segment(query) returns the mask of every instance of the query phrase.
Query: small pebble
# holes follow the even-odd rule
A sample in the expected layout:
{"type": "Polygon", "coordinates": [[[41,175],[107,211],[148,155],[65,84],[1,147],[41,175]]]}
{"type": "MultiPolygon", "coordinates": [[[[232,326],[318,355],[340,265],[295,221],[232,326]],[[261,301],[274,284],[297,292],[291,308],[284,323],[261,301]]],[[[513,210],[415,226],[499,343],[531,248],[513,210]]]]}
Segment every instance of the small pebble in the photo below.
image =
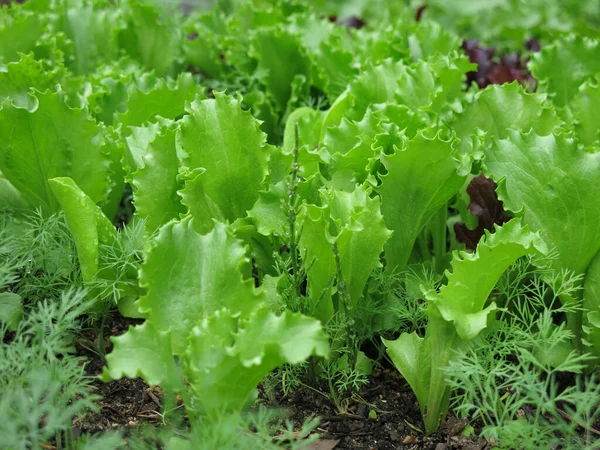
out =
{"type": "Polygon", "coordinates": [[[399,434],[397,430],[391,430],[389,433],[390,440],[394,441],[395,442],[399,440],[399,434]]]}
{"type": "Polygon", "coordinates": [[[410,435],[408,436],[407,436],[403,439],[402,444],[406,445],[413,444],[416,440],[415,436],[414,435],[410,435]]]}
{"type": "Polygon", "coordinates": [[[447,445],[444,443],[438,443],[436,446],[435,450],[447,450],[447,445]]]}

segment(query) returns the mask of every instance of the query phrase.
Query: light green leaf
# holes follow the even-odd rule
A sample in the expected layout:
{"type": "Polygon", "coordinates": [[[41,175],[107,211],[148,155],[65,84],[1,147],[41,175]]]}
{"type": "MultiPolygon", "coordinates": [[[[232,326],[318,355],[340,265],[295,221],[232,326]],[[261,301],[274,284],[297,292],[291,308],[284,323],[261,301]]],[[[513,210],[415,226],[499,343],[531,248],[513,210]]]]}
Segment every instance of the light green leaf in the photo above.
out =
{"type": "Polygon", "coordinates": [[[420,337],[414,332],[410,334],[404,332],[394,341],[387,340],[382,338],[387,353],[390,357],[394,365],[399,371],[410,386],[416,396],[422,411],[427,402],[429,394],[431,375],[431,340],[420,337]]]}
{"type": "Polygon", "coordinates": [[[385,257],[388,271],[398,270],[402,271],[406,266],[419,233],[439,209],[453,197],[463,184],[470,167],[470,162],[466,158],[460,163],[454,148],[455,140],[443,140],[439,134],[432,139],[419,132],[415,138],[405,143],[404,147],[392,155],[382,155],[382,161],[388,173],[382,177],[382,185],[377,189],[382,199],[382,211],[387,227],[394,232],[385,249],[385,257]]]}
{"type": "Polygon", "coordinates": [[[143,157],[146,153],[150,144],[160,133],[167,124],[163,123],[151,123],[144,126],[136,127],[129,127],[128,134],[125,139],[126,147],[122,164],[129,175],[140,168],[144,167],[144,162],[143,157]]]}
{"type": "Polygon", "coordinates": [[[197,100],[190,105],[188,110],[190,114],[182,119],[178,141],[182,148],[183,164],[191,169],[204,168],[204,173],[189,174],[181,194],[183,201],[190,209],[194,217],[201,222],[221,217],[232,223],[239,218],[246,217],[247,210],[251,209],[258,198],[258,192],[267,174],[267,163],[270,150],[266,142],[266,135],[260,131],[258,121],[247,111],[242,111],[240,101],[220,93],[216,93],[215,98],[201,101],[197,100]],[[205,198],[218,210],[218,214],[204,209],[205,198]]]}
{"type": "Polygon", "coordinates": [[[546,135],[563,123],[557,116],[553,108],[545,105],[546,96],[542,94],[529,94],[516,82],[508,84],[488,86],[485,90],[477,92],[471,102],[466,105],[463,112],[452,125],[452,129],[456,132],[457,137],[461,139],[461,150],[467,151],[474,146],[471,140],[474,133],[478,130],[485,132],[487,145],[491,143],[493,138],[505,139],[509,129],[528,131],[533,128],[540,135],[546,135]]]}
{"type": "Polygon", "coordinates": [[[285,363],[298,364],[312,355],[326,357],[329,351],[328,339],[319,322],[314,319],[287,311],[278,317],[264,308],[260,308],[247,318],[238,321],[226,310],[217,311],[214,315],[204,320],[192,330],[184,361],[184,370],[192,388],[194,397],[210,415],[220,412],[241,412],[256,387],[264,377],[277,367],[285,363]]]}
{"type": "Polygon", "coordinates": [[[544,136],[539,136],[533,131],[525,134],[510,130],[507,139],[497,141],[485,154],[486,174],[495,180],[499,185],[497,192],[506,209],[515,212],[523,211],[523,221],[533,230],[541,230],[543,238],[550,248],[555,248],[559,256],[555,263],[559,269],[565,268],[583,274],[594,256],[600,249],[600,217],[598,213],[598,199],[600,195],[600,185],[597,181],[600,174],[600,153],[591,154],[578,148],[576,141],[561,134],[544,136]]]}
{"type": "Polygon", "coordinates": [[[343,278],[351,303],[348,307],[354,308],[362,296],[367,281],[373,270],[381,265],[379,258],[385,244],[392,233],[386,229],[380,210],[380,203],[377,198],[371,199],[365,189],[359,186],[351,193],[332,190],[321,191],[324,206],[307,205],[301,221],[303,230],[300,241],[301,253],[306,264],[310,269],[307,274],[309,296],[313,305],[317,310],[316,316],[325,323],[331,318],[333,311],[331,300],[333,283],[337,275],[336,263],[332,249],[333,244],[337,243],[343,278]]]}
{"type": "Polygon", "coordinates": [[[177,129],[166,129],[153,140],[148,146],[146,152],[142,157],[144,165],[132,174],[132,184],[134,192],[134,202],[136,209],[136,215],[146,218],[146,229],[151,232],[172,219],[178,218],[180,214],[184,214],[185,210],[177,193],[182,184],[178,181],[179,161],[176,152],[175,141],[177,129]]]}
{"type": "Polygon", "coordinates": [[[197,97],[204,98],[204,88],[196,84],[191,74],[183,73],[175,81],[158,78],[150,88],[146,89],[142,86],[130,85],[127,104],[127,111],[118,116],[118,120],[125,126],[139,126],[149,121],[154,121],[155,117],[159,116],[170,119],[177,119],[185,113],[185,104],[193,101],[197,97]]]}
{"type": "Polygon", "coordinates": [[[251,38],[250,54],[257,60],[259,69],[266,72],[265,81],[267,91],[272,94],[280,111],[284,111],[292,93],[292,82],[297,75],[303,75],[309,83],[305,85],[305,93],[307,93],[311,78],[311,64],[297,36],[292,34],[281,26],[277,27],[261,28],[255,31],[251,38]]]}
{"type": "Polygon", "coordinates": [[[160,11],[159,7],[146,2],[132,0],[127,2],[124,11],[127,28],[119,33],[119,45],[126,50],[128,54],[139,61],[147,68],[155,71],[158,76],[169,74],[179,53],[180,32],[173,22],[173,14],[166,11],[160,11]]]}
{"type": "Polygon", "coordinates": [[[0,294],[0,321],[6,325],[9,331],[16,331],[17,328],[23,314],[23,301],[20,295],[14,293],[4,292],[0,294]]]}
{"type": "Polygon", "coordinates": [[[64,12],[61,16],[63,29],[73,42],[73,55],[67,59],[67,66],[77,74],[89,73],[100,64],[110,62],[118,57],[119,51],[117,38],[118,28],[123,27],[118,10],[108,3],[99,1],[95,4],[84,2],[70,2],[69,6],[65,8],[64,12]]]}
{"type": "Polygon", "coordinates": [[[3,175],[0,171],[0,208],[3,208],[7,210],[29,210],[31,209],[29,205],[22,195],[10,183],[3,175]]]}
{"type": "Polygon", "coordinates": [[[522,256],[535,253],[547,253],[547,247],[539,235],[531,232],[528,228],[521,225],[520,221],[515,219],[496,229],[495,233],[486,232],[485,240],[480,242],[475,253],[455,252],[451,263],[452,269],[451,273],[447,273],[448,283],[440,289],[439,293],[432,291],[425,292],[427,300],[433,304],[430,314],[440,314],[444,320],[453,323],[461,339],[472,340],[487,326],[488,316],[497,309],[494,302],[485,308],[489,295],[501,276],[512,263],[522,256]]]}
{"type": "Polygon", "coordinates": [[[397,90],[394,96],[398,104],[407,106],[412,111],[421,111],[421,116],[425,118],[431,123],[439,123],[440,116],[444,117],[451,102],[461,94],[464,88],[465,74],[469,71],[475,69],[475,65],[469,62],[468,57],[455,53],[450,55],[436,55],[426,60],[420,60],[414,65],[406,69],[406,75],[397,79],[397,90]]]}
{"type": "Polygon", "coordinates": [[[49,179],[49,185],[65,214],[68,226],[76,245],[80,265],[84,281],[88,282],[95,280],[99,267],[99,243],[112,244],[116,238],[116,230],[97,205],[82,191],[72,179],[66,177],[49,179]]]}
{"type": "Polygon", "coordinates": [[[377,66],[365,67],[360,73],[352,82],[350,86],[350,95],[353,102],[352,111],[347,113],[346,117],[355,120],[361,120],[370,105],[376,104],[393,102],[398,88],[398,80],[406,77],[407,69],[405,65],[401,62],[395,62],[389,59],[377,66]]]}
{"type": "Polygon", "coordinates": [[[125,334],[111,338],[114,346],[113,351],[106,356],[108,368],[104,367],[102,377],[105,382],[125,377],[132,378],[141,377],[151,385],[161,385],[166,388],[177,389],[181,388],[181,383],[177,371],[172,350],[170,332],[158,330],[147,320],[144,324],[129,328],[125,334]]]}
{"type": "Polygon", "coordinates": [[[260,193],[260,197],[248,214],[253,220],[256,225],[258,232],[268,237],[272,232],[284,236],[289,226],[288,216],[284,213],[283,203],[286,199],[289,189],[286,182],[282,181],[276,185],[270,185],[268,191],[260,193]]]}
{"type": "Polygon", "coordinates": [[[573,102],[573,112],[576,120],[574,127],[576,131],[576,135],[581,143],[588,147],[599,144],[600,138],[600,111],[598,107],[600,103],[600,87],[599,80],[600,74],[595,77],[582,84],[573,102]]]}
{"type": "Polygon", "coordinates": [[[20,58],[18,53],[29,53],[34,49],[38,40],[42,35],[44,31],[44,26],[42,18],[38,15],[21,10],[15,12],[2,21],[2,25],[0,28],[0,60],[5,63],[16,61],[20,58]]]}
{"type": "Polygon", "coordinates": [[[100,128],[87,114],[85,110],[68,108],[61,93],[37,93],[38,106],[31,112],[6,103],[0,111],[0,170],[16,189],[18,189],[33,206],[40,206],[46,215],[58,211],[58,204],[48,185],[48,179],[56,177],[69,177],[96,203],[106,201],[109,189],[109,157],[103,153],[104,139],[100,128]]]}
{"type": "Polygon", "coordinates": [[[203,237],[194,230],[193,220],[189,217],[180,222],[172,222],[162,227],[140,271],[140,285],[147,289],[147,295],[139,299],[138,306],[141,312],[148,313],[148,318],[158,330],[172,330],[173,352],[178,355],[182,354],[186,346],[185,339],[200,318],[225,306],[234,313],[249,313],[265,296],[255,292],[253,280],[242,278],[242,268],[249,263],[244,246],[232,236],[225,225],[217,223],[212,231],[203,237]]]}
{"type": "Polygon", "coordinates": [[[584,283],[583,300],[582,306],[584,310],[583,317],[583,329],[586,335],[586,340],[594,347],[597,352],[600,352],[600,251],[592,260],[586,271],[584,283]]]}
{"type": "Polygon", "coordinates": [[[37,106],[35,98],[29,95],[33,87],[41,92],[53,87],[57,83],[59,79],[57,71],[48,71],[41,62],[34,59],[34,55],[31,53],[26,55],[22,54],[19,61],[10,63],[6,65],[6,71],[0,72],[0,104],[7,99],[11,99],[14,105],[20,108],[33,109],[37,106]]]}
{"type": "Polygon", "coordinates": [[[557,40],[554,44],[543,47],[541,52],[532,54],[532,60],[529,66],[533,75],[540,83],[539,91],[548,93],[552,98],[554,104],[560,107],[569,105],[577,94],[581,85],[600,71],[600,46],[598,41],[592,40],[575,35],[571,35],[557,40]]]}

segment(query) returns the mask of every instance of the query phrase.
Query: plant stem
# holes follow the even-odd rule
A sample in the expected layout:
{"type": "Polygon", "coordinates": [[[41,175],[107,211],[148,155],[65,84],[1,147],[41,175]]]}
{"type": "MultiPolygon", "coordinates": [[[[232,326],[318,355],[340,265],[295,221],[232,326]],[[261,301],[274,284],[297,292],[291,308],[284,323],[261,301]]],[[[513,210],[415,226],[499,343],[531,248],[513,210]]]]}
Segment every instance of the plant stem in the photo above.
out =
{"type": "Polygon", "coordinates": [[[346,326],[346,346],[349,350],[348,357],[348,365],[350,370],[354,370],[357,358],[357,354],[355,346],[355,334],[353,326],[354,322],[350,313],[352,311],[353,307],[351,300],[346,289],[345,281],[343,276],[337,241],[333,246],[332,250],[335,256],[337,276],[337,289],[340,303],[343,308],[346,326]]]}
{"type": "Polygon", "coordinates": [[[292,151],[292,165],[291,180],[289,184],[287,212],[288,212],[288,220],[290,231],[290,252],[292,260],[292,277],[296,295],[296,302],[299,302],[301,295],[301,275],[299,274],[298,259],[298,251],[296,239],[296,230],[295,226],[298,212],[296,206],[299,164],[298,162],[299,148],[299,132],[298,125],[296,122],[295,127],[295,145],[292,151]]]}
{"type": "Polygon", "coordinates": [[[448,207],[445,203],[435,215],[431,223],[430,228],[432,233],[434,252],[435,269],[437,274],[442,274],[444,269],[444,257],[446,254],[447,234],[448,207]]]}

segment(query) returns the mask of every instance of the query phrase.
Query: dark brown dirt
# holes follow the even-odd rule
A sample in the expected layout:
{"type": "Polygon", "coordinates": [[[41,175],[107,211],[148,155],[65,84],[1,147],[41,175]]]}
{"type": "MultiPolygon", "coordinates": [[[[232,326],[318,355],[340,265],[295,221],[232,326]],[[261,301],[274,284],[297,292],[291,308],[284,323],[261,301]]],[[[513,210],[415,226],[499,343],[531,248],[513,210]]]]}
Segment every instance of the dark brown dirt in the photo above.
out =
{"type": "MultiPolygon", "coordinates": [[[[91,434],[122,427],[135,428],[146,422],[156,426],[161,420],[160,414],[162,407],[160,390],[155,387],[150,387],[140,378],[118,380],[106,383],[97,378],[93,381],[94,393],[102,397],[97,403],[100,409],[97,413],[91,412],[85,416],[75,419],[73,426],[77,433],[85,432],[91,434]]],[[[94,330],[90,330],[78,339],[78,355],[87,357],[86,371],[89,376],[96,377],[102,374],[104,362],[101,356],[97,353],[98,345],[97,335],[94,330]]],[[[124,318],[120,314],[115,313],[107,319],[104,325],[105,349],[107,353],[113,348],[109,337],[123,334],[129,327],[144,322],[141,320],[124,318]]]]}
{"type": "Polygon", "coordinates": [[[375,370],[368,384],[355,396],[347,401],[344,412],[337,410],[331,400],[307,388],[299,389],[286,398],[281,398],[277,406],[290,410],[295,423],[299,425],[306,419],[316,415],[321,421],[317,431],[323,434],[323,439],[337,441],[336,450],[416,450],[420,449],[443,450],[455,449],[476,450],[487,448],[486,440],[477,439],[476,435],[469,437],[461,434],[467,423],[450,416],[438,434],[428,437],[424,435],[418,404],[413,393],[396,370],[375,370]]]}
{"type": "MultiPolygon", "coordinates": [[[[266,406],[287,409],[296,425],[300,426],[306,419],[317,416],[321,419],[317,430],[330,445],[325,448],[340,450],[446,450],[454,449],[479,450],[488,448],[486,441],[477,438],[477,433],[469,437],[462,434],[467,423],[450,416],[437,435],[424,436],[423,426],[417,401],[410,388],[396,370],[390,369],[376,369],[368,382],[358,394],[344,402],[343,411],[338,410],[328,397],[307,388],[298,389],[286,397],[276,393],[276,400],[266,406]]],[[[148,386],[142,379],[120,379],[106,384],[97,378],[93,383],[94,393],[102,397],[97,403],[100,409],[96,414],[92,412],[75,420],[73,424],[75,434],[86,433],[100,433],[106,430],[119,429],[130,431],[143,426],[159,427],[161,423],[162,397],[159,388],[148,386]]],[[[88,349],[97,347],[97,338],[91,329],[79,339],[79,355],[89,358],[85,369],[91,377],[102,374],[103,361],[99,354],[88,349]]],[[[110,353],[111,347],[109,337],[123,334],[130,325],[139,324],[140,320],[127,319],[116,313],[107,319],[104,328],[106,351],[110,353]]]]}

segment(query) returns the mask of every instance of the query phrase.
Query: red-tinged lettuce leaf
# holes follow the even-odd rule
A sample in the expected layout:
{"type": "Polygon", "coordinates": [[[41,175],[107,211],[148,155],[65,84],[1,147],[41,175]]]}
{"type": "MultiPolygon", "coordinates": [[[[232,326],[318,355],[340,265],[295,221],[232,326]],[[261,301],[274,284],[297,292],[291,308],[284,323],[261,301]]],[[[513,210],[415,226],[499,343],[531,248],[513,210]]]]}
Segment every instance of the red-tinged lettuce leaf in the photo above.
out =
{"type": "Polygon", "coordinates": [[[328,356],[329,350],[328,338],[318,320],[287,311],[278,317],[264,308],[260,308],[248,317],[239,320],[227,310],[221,310],[201,321],[191,332],[183,362],[184,373],[189,381],[195,399],[206,413],[211,416],[225,412],[241,412],[251,399],[253,392],[262,379],[277,367],[285,363],[298,364],[312,355],[323,357],[328,356]]]}
{"type": "Polygon", "coordinates": [[[138,81],[137,85],[131,84],[128,92],[127,111],[118,115],[117,120],[125,126],[139,126],[149,121],[153,121],[158,116],[169,119],[177,119],[186,113],[185,107],[186,103],[190,103],[197,98],[204,99],[204,88],[196,84],[190,73],[183,73],[175,80],[167,80],[160,78],[149,82],[150,86],[144,86],[145,82],[138,81]]]}
{"type": "Polygon", "coordinates": [[[479,149],[476,134],[480,131],[485,133],[484,142],[488,146],[494,137],[500,139],[506,138],[509,129],[528,131],[533,128],[539,135],[547,135],[554,129],[562,125],[562,121],[557,116],[553,108],[545,104],[546,96],[541,94],[528,94],[517,82],[499,86],[495,84],[475,94],[473,100],[465,106],[464,110],[451,125],[457,136],[462,141],[460,145],[461,151],[467,152],[472,148],[479,149]]]}
{"type": "Polygon", "coordinates": [[[242,271],[249,263],[244,246],[230,232],[224,224],[217,223],[212,231],[205,235],[198,234],[194,228],[193,220],[189,217],[180,222],[172,222],[162,227],[151,248],[140,271],[140,285],[147,289],[147,294],[138,301],[138,308],[145,313],[156,329],[164,331],[171,329],[172,346],[174,354],[181,355],[185,349],[187,336],[200,318],[213,313],[220,308],[226,307],[233,313],[248,313],[262,301],[264,296],[255,292],[253,280],[243,278],[242,271]]]}
{"type": "Polygon", "coordinates": [[[108,367],[104,367],[102,377],[105,382],[125,377],[132,378],[141,377],[151,385],[160,385],[168,389],[178,390],[182,388],[182,382],[179,377],[172,350],[170,331],[161,331],[154,327],[148,320],[143,324],[130,328],[126,333],[120,336],[111,337],[114,346],[112,352],[106,356],[108,367]]]}
{"type": "Polygon", "coordinates": [[[192,172],[187,173],[185,187],[180,192],[183,201],[197,221],[201,231],[205,232],[212,227],[210,221],[215,218],[233,223],[236,219],[246,217],[248,210],[252,208],[258,198],[260,189],[266,176],[270,148],[266,143],[266,136],[259,128],[259,122],[247,111],[242,110],[240,101],[221,93],[215,93],[215,99],[196,100],[188,108],[189,115],[182,119],[178,141],[182,149],[182,164],[192,172]],[[210,209],[205,208],[207,204],[213,205],[210,209]]]}
{"type": "Polygon", "coordinates": [[[543,238],[550,248],[555,248],[559,258],[554,262],[558,269],[568,269],[582,275],[600,248],[600,219],[598,204],[600,185],[597,181],[600,174],[600,153],[589,153],[579,148],[576,141],[562,134],[541,136],[532,131],[524,133],[509,130],[507,139],[496,141],[485,155],[486,174],[498,183],[497,193],[507,209],[516,213],[522,212],[523,221],[534,230],[541,230],[543,238]]]}
{"type": "Polygon", "coordinates": [[[371,199],[364,187],[358,186],[351,194],[334,190],[321,190],[323,206],[307,205],[302,217],[302,233],[299,245],[305,262],[310,268],[307,273],[309,298],[317,316],[323,323],[327,323],[334,311],[331,299],[334,282],[337,276],[336,261],[332,250],[333,244],[337,244],[343,280],[351,303],[347,305],[350,309],[356,306],[362,296],[368,278],[374,269],[381,266],[380,258],[383,248],[391,233],[385,226],[380,210],[380,203],[377,198],[371,199]]]}
{"type": "Polygon", "coordinates": [[[152,142],[150,142],[142,159],[144,165],[131,175],[136,215],[146,219],[145,223],[147,231],[151,233],[162,225],[183,215],[186,211],[177,192],[182,187],[182,183],[179,179],[179,160],[177,156],[175,143],[177,128],[165,128],[162,134],[158,134],[152,142]]]}
{"type": "Polygon", "coordinates": [[[105,153],[105,139],[102,128],[89,117],[86,110],[69,108],[65,103],[61,92],[55,93],[49,91],[37,94],[37,106],[31,111],[15,107],[11,104],[5,104],[0,111],[0,170],[15,188],[19,190],[31,205],[41,207],[44,213],[49,215],[59,210],[59,205],[49,187],[48,179],[56,177],[70,177],[94,203],[106,202],[110,189],[110,156],[105,153]]]}
{"type": "Polygon", "coordinates": [[[575,35],[571,35],[559,39],[553,44],[545,47],[538,53],[534,55],[529,66],[534,76],[540,82],[538,91],[548,93],[556,106],[561,107],[569,105],[577,95],[580,87],[584,82],[600,72],[600,46],[598,41],[589,39],[575,35]]]}
{"type": "Polygon", "coordinates": [[[494,225],[501,225],[511,219],[505,213],[502,202],[499,200],[495,190],[497,186],[493,180],[489,179],[482,175],[479,175],[471,180],[467,188],[467,193],[471,199],[468,208],[471,214],[478,219],[478,223],[475,229],[469,229],[465,223],[458,222],[453,225],[458,242],[465,243],[468,249],[475,250],[479,241],[484,234],[485,230],[492,232],[494,231],[494,225]]]}
{"type": "Polygon", "coordinates": [[[65,214],[66,220],[76,245],[80,267],[84,281],[89,282],[95,280],[99,270],[99,247],[100,243],[111,245],[116,241],[116,231],[110,220],[104,215],[102,211],[77,185],[73,180],[67,177],[49,179],[49,185],[65,214]]]}
{"type": "Polygon", "coordinates": [[[433,290],[426,292],[425,296],[430,305],[427,314],[440,315],[445,320],[453,323],[459,336],[465,340],[473,340],[487,325],[488,316],[497,309],[494,302],[485,307],[488,297],[501,276],[512,263],[522,256],[536,253],[547,254],[547,246],[538,233],[532,233],[527,226],[523,226],[519,220],[513,220],[500,227],[492,234],[486,231],[485,240],[480,242],[475,253],[455,252],[451,265],[451,272],[447,272],[448,283],[440,289],[439,293],[433,290]]]}
{"type": "Polygon", "coordinates": [[[388,271],[404,270],[409,260],[415,242],[420,232],[440,208],[448,202],[462,186],[470,169],[471,161],[466,157],[460,158],[454,147],[457,141],[443,139],[439,134],[431,139],[420,132],[414,139],[405,142],[404,147],[393,154],[382,156],[382,162],[388,173],[382,176],[382,185],[377,188],[382,200],[382,210],[386,226],[394,232],[385,248],[385,258],[388,271]]]}

